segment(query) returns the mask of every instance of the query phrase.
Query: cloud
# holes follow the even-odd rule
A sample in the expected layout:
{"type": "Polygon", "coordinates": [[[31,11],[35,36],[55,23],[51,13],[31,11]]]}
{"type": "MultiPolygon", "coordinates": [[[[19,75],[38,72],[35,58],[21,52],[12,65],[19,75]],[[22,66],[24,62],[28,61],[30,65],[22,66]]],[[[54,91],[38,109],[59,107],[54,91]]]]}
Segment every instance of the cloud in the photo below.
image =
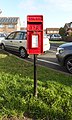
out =
{"type": "Polygon", "coordinates": [[[28,0],[24,1],[21,1],[19,5],[20,8],[26,10],[36,10],[37,8],[38,7],[34,6],[34,0],[28,0]]]}
{"type": "MultiPolygon", "coordinates": [[[[59,8],[57,9],[62,9],[64,11],[72,11],[72,0],[49,0],[48,2],[53,6],[59,8]]],[[[48,1],[46,0],[45,0],[46,2],[48,1]]]]}
{"type": "Polygon", "coordinates": [[[39,9],[39,11],[43,10],[42,11],[45,9],[46,10],[50,10],[54,8],[55,9],[62,10],[63,11],[67,11],[65,12],[69,11],[67,12],[72,11],[72,0],[42,0],[38,2],[38,0],[27,0],[25,1],[21,1],[19,5],[20,8],[26,10],[34,11],[35,9],[35,11],[39,9]]]}
{"type": "Polygon", "coordinates": [[[26,16],[29,14],[42,14],[44,17],[44,22],[45,26],[50,26],[54,25],[52,26],[57,26],[58,23],[59,25],[59,26],[64,24],[65,22],[70,21],[71,21],[72,17],[71,18],[72,6],[72,0],[25,0],[27,1],[21,0],[19,4],[19,9],[20,7],[19,11],[20,9],[20,14],[23,14],[23,18],[26,22],[26,16]]]}

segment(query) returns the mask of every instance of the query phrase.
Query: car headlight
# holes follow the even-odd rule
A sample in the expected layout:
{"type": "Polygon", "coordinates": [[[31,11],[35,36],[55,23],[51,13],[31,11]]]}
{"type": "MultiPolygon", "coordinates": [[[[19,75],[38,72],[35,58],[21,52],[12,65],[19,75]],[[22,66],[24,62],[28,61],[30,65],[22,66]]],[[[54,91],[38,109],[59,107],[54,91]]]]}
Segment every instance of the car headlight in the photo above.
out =
{"type": "Polygon", "coordinates": [[[62,54],[64,52],[64,48],[57,48],[57,52],[58,54],[62,54]]]}

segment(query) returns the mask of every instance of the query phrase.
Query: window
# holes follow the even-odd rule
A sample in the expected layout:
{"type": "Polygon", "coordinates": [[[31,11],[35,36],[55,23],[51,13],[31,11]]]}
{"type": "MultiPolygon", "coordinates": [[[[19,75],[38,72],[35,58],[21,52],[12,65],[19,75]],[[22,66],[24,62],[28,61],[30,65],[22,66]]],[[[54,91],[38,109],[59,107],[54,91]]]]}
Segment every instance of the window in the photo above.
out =
{"type": "Polygon", "coordinates": [[[53,31],[50,31],[50,33],[53,33],[53,31]]]}
{"type": "Polygon", "coordinates": [[[72,22],[70,26],[72,29],[72,22]]]}
{"type": "Polygon", "coordinates": [[[14,38],[14,39],[21,40],[23,39],[23,33],[21,32],[16,32],[16,34],[14,38]]]}
{"type": "Polygon", "coordinates": [[[3,28],[5,26],[2,24],[0,24],[0,28],[3,28]]]}
{"type": "Polygon", "coordinates": [[[8,24],[8,28],[15,28],[15,25],[10,24],[9,26],[8,24]]]}
{"type": "Polygon", "coordinates": [[[26,40],[27,38],[27,34],[26,32],[23,36],[23,39],[26,40]]]}
{"type": "Polygon", "coordinates": [[[21,40],[26,40],[27,38],[27,34],[23,32],[16,32],[16,34],[14,38],[14,39],[21,40]]]}
{"type": "Polygon", "coordinates": [[[15,33],[11,33],[7,38],[8,39],[14,39],[15,33]]]}

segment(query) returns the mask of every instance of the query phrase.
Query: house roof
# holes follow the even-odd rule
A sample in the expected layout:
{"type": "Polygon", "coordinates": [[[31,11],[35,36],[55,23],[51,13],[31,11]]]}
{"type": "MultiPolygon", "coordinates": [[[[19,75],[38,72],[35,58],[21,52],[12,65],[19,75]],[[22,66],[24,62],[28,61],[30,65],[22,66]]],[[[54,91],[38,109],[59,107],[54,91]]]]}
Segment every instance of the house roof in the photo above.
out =
{"type": "Polygon", "coordinates": [[[47,31],[59,31],[59,28],[46,28],[47,31]]]}
{"type": "Polygon", "coordinates": [[[0,24],[12,24],[10,23],[15,24],[16,24],[19,18],[20,17],[0,17],[0,24]]]}
{"type": "Polygon", "coordinates": [[[71,26],[72,22],[68,23],[66,23],[64,27],[71,28],[71,26]]]}

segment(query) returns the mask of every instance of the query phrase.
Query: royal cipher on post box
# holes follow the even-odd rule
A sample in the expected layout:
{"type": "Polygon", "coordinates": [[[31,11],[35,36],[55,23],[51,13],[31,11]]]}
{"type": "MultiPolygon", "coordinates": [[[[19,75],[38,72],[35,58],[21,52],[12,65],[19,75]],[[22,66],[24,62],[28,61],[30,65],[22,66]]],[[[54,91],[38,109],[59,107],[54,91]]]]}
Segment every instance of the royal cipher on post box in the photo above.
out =
{"type": "Polygon", "coordinates": [[[28,15],[27,18],[27,53],[30,54],[39,54],[43,53],[43,16],[41,15],[28,15]]]}

